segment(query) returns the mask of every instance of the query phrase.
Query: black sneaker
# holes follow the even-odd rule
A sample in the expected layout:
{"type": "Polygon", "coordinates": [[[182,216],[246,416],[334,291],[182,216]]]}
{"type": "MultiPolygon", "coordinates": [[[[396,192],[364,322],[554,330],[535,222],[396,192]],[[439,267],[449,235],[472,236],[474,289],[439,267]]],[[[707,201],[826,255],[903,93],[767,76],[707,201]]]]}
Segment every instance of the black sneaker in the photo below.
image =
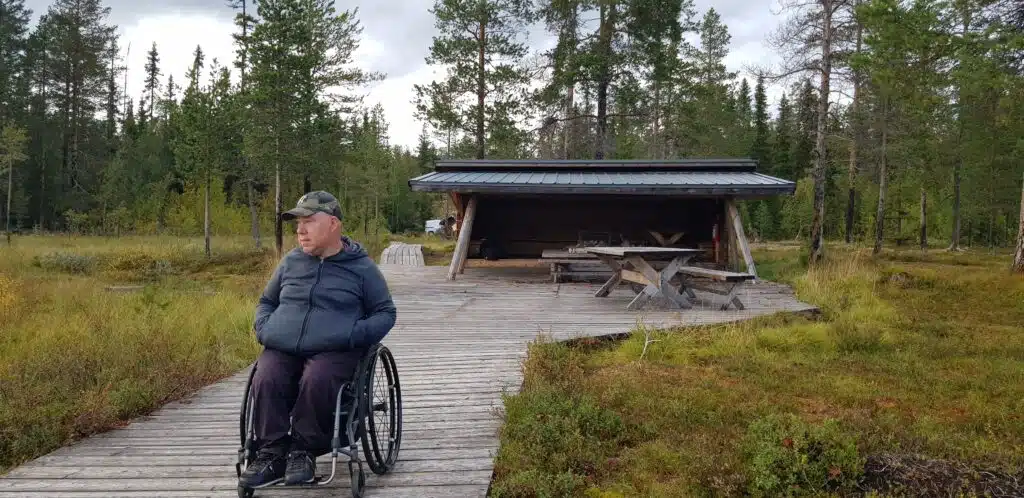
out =
{"type": "Polygon", "coordinates": [[[272,485],[279,482],[284,478],[285,472],[285,460],[284,456],[273,452],[263,451],[259,451],[256,457],[248,466],[240,476],[239,483],[243,486],[250,488],[259,488],[272,485]]]}
{"type": "Polygon", "coordinates": [[[291,451],[288,456],[286,469],[285,485],[291,485],[309,483],[315,481],[315,461],[311,453],[304,451],[291,451]]]}

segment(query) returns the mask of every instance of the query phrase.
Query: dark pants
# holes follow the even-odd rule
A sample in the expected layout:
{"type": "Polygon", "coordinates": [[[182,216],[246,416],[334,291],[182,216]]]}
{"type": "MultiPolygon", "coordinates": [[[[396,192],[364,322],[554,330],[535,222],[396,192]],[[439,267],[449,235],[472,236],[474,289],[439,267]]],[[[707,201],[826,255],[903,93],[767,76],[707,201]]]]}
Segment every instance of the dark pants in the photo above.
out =
{"type": "MultiPolygon", "coordinates": [[[[280,454],[292,450],[306,450],[320,455],[330,450],[334,424],[334,410],[338,391],[343,383],[352,379],[362,354],[362,351],[346,352],[325,352],[306,358],[266,348],[257,361],[257,367],[252,382],[251,394],[254,398],[254,428],[258,447],[267,447],[280,454]]],[[[345,419],[341,419],[340,435],[343,447],[348,444],[345,428],[345,419]]],[[[343,408],[348,401],[343,399],[343,408]]]]}

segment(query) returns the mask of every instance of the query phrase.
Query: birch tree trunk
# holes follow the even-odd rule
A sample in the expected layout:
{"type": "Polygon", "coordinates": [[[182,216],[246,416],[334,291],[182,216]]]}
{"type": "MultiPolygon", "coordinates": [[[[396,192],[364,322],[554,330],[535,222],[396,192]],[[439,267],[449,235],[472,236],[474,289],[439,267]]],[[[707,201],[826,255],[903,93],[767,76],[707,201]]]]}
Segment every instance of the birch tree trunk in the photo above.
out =
{"type": "Polygon", "coordinates": [[[210,193],[211,181],[209,168],[208,164],[204,183],[204,227],[205,249],[205,254],[207,258],[211,258],[211,230],[210,207],[210,193]]]}
{"type": "Polygon", "coordinates": [[[824,0],[822,4],[821,68],[814,167],[812,173],[814,186],[813,205],[813,214],[811,232],[811,251],[810,258],[812,262],[819,262],[823,256],[823,230],[825,207],[826,136],[830,93],[831,59],[833,27],[832,15],[834,11],[833,0],[824,0]]]}
{"type": "Polygon", "coordinates": [[[11,212],[13,188],[13,162],[10,157],[8,157],[7,174],[8,178],[7,193],[7,198],[5,215],[6,219],[5,224],[5,232],[8,246],[12,245],[11,228],[11,212]]]}
{"type": "Polygon", "coordinates": [[[1024,183],[1022,183],[1022,189],[1020,211],[1019,224],[1016,248],[1012,268],[1013,271],[1017,273],[1024,273],[1024,183]]]}

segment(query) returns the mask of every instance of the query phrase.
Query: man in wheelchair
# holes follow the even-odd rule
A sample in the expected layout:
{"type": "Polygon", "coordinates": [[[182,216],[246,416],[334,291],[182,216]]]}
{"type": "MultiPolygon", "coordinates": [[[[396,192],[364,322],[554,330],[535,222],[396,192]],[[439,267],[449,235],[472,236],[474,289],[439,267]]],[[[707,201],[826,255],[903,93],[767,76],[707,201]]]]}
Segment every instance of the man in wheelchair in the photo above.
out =
{"type": "Polygon", "coordinates": [[[330,450],[336,394],[343,383],[352,379],[360,359],[369,347],[381,341],[396,323],[396,309],[382,273],[361,245],[342,234],[342,214],[337,199],[327,192],[317,191],[301,196],[295,208],[282,214],[284,220],[297,220],[297,247],[282,258],[268,282],[256,307],[254,329],[259,343],[264,346],[251,386],[254,403],[254,427],[258,453],[240,476],[240,485],[250,488],[261,487],[285,480],[285,484],[309,483],[315,481],[315,456],[330,450]]]}

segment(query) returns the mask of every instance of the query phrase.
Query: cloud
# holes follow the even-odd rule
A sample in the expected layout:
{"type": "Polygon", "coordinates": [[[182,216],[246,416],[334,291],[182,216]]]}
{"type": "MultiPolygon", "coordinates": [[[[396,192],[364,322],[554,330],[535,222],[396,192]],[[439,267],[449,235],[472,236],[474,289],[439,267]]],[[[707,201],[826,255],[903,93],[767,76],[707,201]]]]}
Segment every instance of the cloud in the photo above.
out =
{"type": "Polygon", "coordinates": [[[234,28],[230,20],[202,13],[149,15],[121,28],[120,47],[123,55],[127,54],[127,93],[137,105],[144,86],[146,57],[152,45],[156,43],[159,60],[158,65],[160,69],[161,94],[165,93],[168,76],[173,74],[178,98],[182,93],[182,89],[187,83],[186,74],[194,59],[193,53],[197,45],[201,46],[204,55],[205,65],[202,83],[207,83],[210,68],[215,58],[221,66],[230,66],[235,56],[232,35],[234,28]]]}

